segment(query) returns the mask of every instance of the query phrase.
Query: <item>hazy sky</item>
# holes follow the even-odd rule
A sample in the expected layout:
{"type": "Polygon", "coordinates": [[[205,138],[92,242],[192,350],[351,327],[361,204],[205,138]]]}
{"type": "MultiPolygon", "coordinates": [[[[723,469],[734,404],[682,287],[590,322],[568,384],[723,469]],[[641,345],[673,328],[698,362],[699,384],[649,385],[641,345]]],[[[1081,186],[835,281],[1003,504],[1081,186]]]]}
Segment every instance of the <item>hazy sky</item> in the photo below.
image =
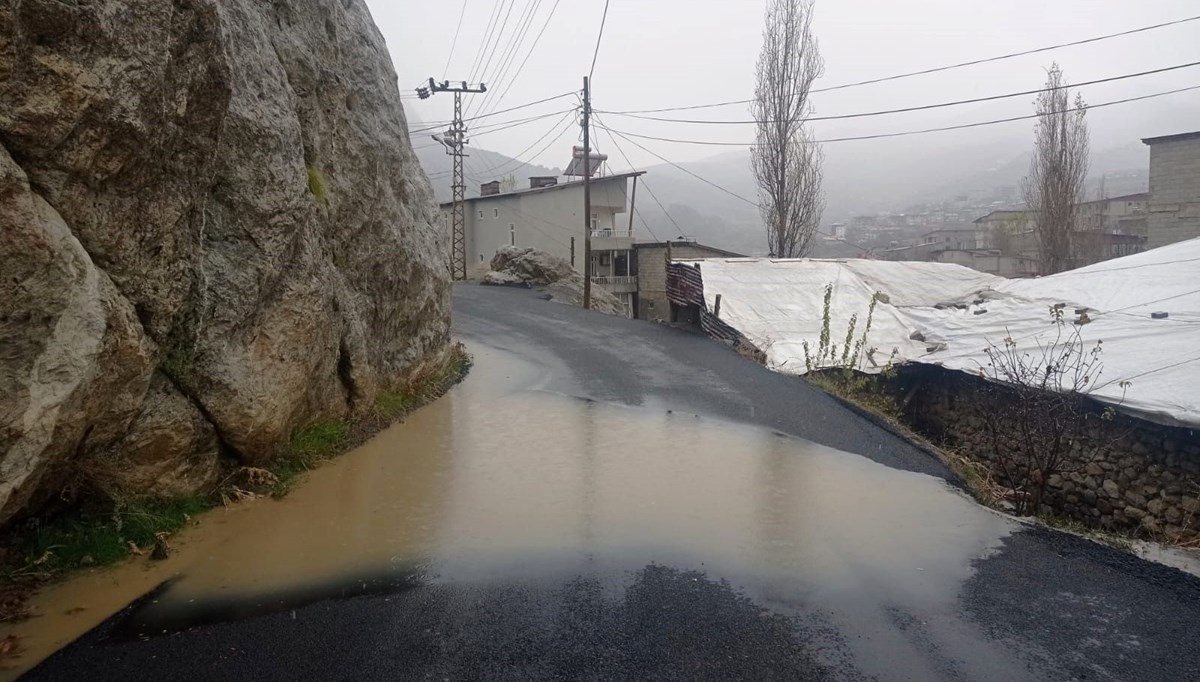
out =
{"type": "MultiPolygon", "coordinates": [[[[1092,37],[1200,14],[1198,0],[818,0],[814,25],[827,70],[817,86],[829,86],[1092,37]]],[[[531,58],[520,73],[516,71],[555,2],[550,0],[465,0],[466,13],[453,54],[450,50],[463,0],[367,0],[390,48],[402,88],[408,92],[430,76],[486,81],[494,97],[484,102],[478,94],[468,111],[502,109],[578,89],[591,63],[604,2],[600,0],[561,0],[531,58]],[[471,71],[496,6],[513,9],[490,68],[471,71]],[[537,9],[522,47],[505,77],[496,72],[500,58],[530,3],[537,9]],[[502,102],[494,99],[512,83],[502,102]]],[[[594,108],[615,111],[701,104],[750,98],[766,0],[612,0],[593,78],[594,108]]],[[[812,95],[817,116],[908,106],[1034,89],[1044,82],[1044,68],[1057,59],[1073,83],[1200,60],[1200,21],[1091,44],[930,75],[812,95]]],[[[1162,98],[1092,110],[1093,148],[1128,143],[1142,137],[1200,128],[1200,122],[1160,114],[1200,104],[1200,89],[1162,98]]],[[[924,112],[815,124],[820,137],[871,134],[977,121],[1032,113],[1032,96],[924,112]]],[[[545,148],[537,162],[562,167],[579,132],[557,115],[507,130],[473,135],[475,144],[514,156],[533,146],[522,160],[545,148]]],[[[854,153],[891,153],[921,145],[946,149],[988,136],[1009,136],[1018,147],[1031,138],[1032,122],[1024,121],[979,129],[906,138],[906,147],[863,141],[827,145],[827,156],[855,146],[854,153]]],[[[752,140],[751,125],[695,125],[655,122],[601,114],[600,119],[617,130],[668,137],[737,142],[752,140]]],[[[1162,74],[1082,89],[1090,104],[1200,84],[1200,66],[1162,74]]],[[[413,120],[434,121],[449,118],[453,96],[441,93],[426,101],[405,99],[406,110],[413,120]]],[[[733,149],[638,140],[648,148],[675,161],[694,160],[733,149]]],[[[576,103],[567,98],[479,120],[475,126],[561,111],[576,103]]],[[[745,104],[661,116],[736,120],[749,118],[745,104]]],[[[653,165],[659,160],[623,141],[619,142],[636,166],[653,165]]],[[[599,132],[599,147],[619,161],[606,134],[599,132]]]]}

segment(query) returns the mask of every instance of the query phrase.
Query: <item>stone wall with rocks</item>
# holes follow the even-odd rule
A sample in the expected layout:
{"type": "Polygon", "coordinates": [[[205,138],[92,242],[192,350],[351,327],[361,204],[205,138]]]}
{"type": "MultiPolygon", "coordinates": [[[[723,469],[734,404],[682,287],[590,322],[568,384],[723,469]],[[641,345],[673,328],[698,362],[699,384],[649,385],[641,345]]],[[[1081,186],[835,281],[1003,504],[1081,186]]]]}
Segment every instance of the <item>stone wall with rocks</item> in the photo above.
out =
{"type": "MultiPolygon", "coordinates": [[[[1200,537],[1200,430],[1161,425],[1119,413],[1111,420],[1101,418],[1104,407],[1096,402],[1085,423],[1083,440],[1075,443],[1061,473],[1050,476],[1041,512],[1068,517],[1100,528],[1174,540],[1200,537]]],[[[994,467],[996,456],[982,411],[989,408],[982,400],[1016,398],[1003,392],[981,391],[982,378],[930,366],[906,366],[889,383],[902,407],[902,417],[916,432],[944,447],[955,449],[975,461],[994,467]]]]}
{"type": "Polygon", "coordinates": [[[296,429],[313,420],[344,418],[371,407],[377,393],[447,347],[449,323],[448,249],[429,184],[411,148],[391,57],[362,0],[89,0],[0,0],[0,524],[74,490],[101,487],[115,493],[174,495],[201,492],[229,462],[260,464],[272,456],[296,429]]]}

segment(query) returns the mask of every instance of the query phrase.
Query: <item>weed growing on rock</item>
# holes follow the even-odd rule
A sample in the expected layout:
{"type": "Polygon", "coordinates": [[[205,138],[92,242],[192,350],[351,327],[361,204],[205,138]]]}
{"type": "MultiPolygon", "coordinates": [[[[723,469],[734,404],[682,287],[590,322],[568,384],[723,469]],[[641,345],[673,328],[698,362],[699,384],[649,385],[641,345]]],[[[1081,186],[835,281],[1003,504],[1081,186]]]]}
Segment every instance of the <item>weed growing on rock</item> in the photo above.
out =
{"type": "Polygon", "coordinates": [[[313,197],[320,203],[327,205],[329,203],[326,184],[324,177],[320,170],[314,166],[307,166],[307,174],[308,188],[313,197]]]}

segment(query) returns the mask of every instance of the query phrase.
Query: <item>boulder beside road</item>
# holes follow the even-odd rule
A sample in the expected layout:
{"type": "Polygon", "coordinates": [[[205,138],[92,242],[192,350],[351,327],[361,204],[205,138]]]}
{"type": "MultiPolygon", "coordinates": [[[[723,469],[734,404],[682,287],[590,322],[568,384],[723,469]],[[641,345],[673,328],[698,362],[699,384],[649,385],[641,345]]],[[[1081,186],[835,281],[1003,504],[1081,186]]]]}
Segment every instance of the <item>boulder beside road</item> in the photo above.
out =
{"type": "MultiPolygon", "coordinates": [[[[528,247],[505,246],[498,250],[490,262],[491,270],[483,275],[482,285],[533,287],[546,291],[553,299],[580,306],[583,298],[584,279],[565,259],[528,247]]],[[[625,315],[624,307],[617,298],[594,284],[591,290],[593,310],[607,314],[625,315]]]]}

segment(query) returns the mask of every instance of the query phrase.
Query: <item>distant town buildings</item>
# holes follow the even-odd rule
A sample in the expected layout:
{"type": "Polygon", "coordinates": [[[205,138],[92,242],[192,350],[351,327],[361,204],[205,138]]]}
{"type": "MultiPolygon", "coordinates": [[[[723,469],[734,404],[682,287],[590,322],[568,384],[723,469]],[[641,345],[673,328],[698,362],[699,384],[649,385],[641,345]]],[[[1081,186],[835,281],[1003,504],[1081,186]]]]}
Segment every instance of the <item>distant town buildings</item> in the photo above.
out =
{"type": "MultiPolygon", "coordinates": [[[[949,262],[1010,278],[1040,275],[1040,246],[1032,215],[1017,203],[1016,189],[1008,187],[974,195],[959,195],[941,204],[916,206],[904,213],[851,217],[846,226],[848,241],[872,251],[880,259],[949,262]]],[[[1200,131],[1143,139],[1150,148],[1149,192],[1129,193],[1085,201],[1077,204],[1077,228],[1072,237],[1072,268],[1083,266],[1200,236],[1200,131]]],[[[1137,172],[1107,175],[1127,190],[1137,172]]]]}
{"type": "Polygon", "coordinates": [[[1148,227],[1148,246],[1152,248],[1200,236],[1200,131],[1142,139],[1150,148],[1148,227]]]}

